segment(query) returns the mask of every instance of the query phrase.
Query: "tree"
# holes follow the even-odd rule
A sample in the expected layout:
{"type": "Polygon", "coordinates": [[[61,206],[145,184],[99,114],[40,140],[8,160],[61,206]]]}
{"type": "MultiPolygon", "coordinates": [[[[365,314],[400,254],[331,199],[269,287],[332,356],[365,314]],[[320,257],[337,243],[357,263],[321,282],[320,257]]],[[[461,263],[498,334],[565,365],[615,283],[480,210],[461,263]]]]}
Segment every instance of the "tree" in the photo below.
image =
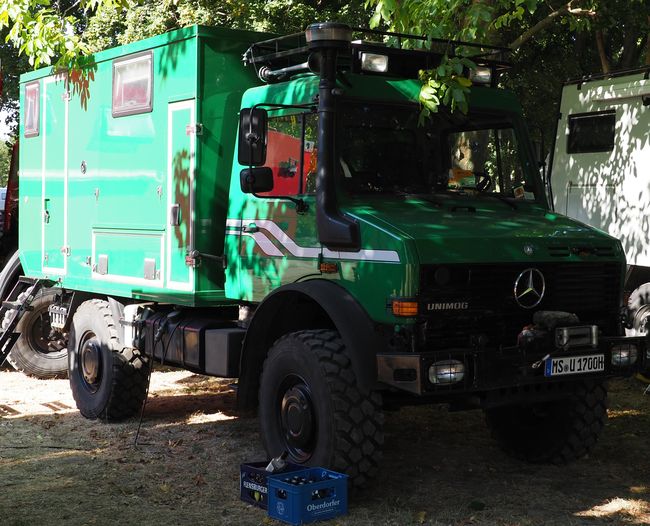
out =
{"type": "Polygon", "coordinates": [[[111,47],[141,39],[192,24],[218,25],[282,33],[303,30],[308,23],[319,20],[335,19],[346,21],[354,25],[366,25],[370,12],[362,0],[345,1],[339,0],[249,0],[243,2],[236,0],[58,0],[0,0],[0,54],[5,82],[4,94],[0,100],[0,109],[8,112],[8,122],[17,122],[18,74],[32,68],[50,66],[54,69],[70,70],[82,65],[86,55],[111,47]]]}
{"type": "Polygon", "coordinates": [[[12,145],[4,141],[0,141],[0,187],[6,188],[9,171],[11,161],[12,149],[12,145]]]}
{"type": "MultiPolygon", "coordinates": [[[[548,101],[558,102],[562,82],[567,79],[634,68],[650,62],[650,3],[645,0],[492,0],[368,0],[366,4],[374,10],[370,24],[395,31],[423,34],[436,38],[476,41],[507,47],[511,50],[513,67],[503,84],[515,90],[520,95],[528,121],[541,125],[548,140],[552,136],[556,115],[548,101]]],[[[421,101],[425,110],[436,111],[439,103],[446,103],[440,91],[456,89],[457,98],[463,100],[468,90],[461,92],[450,81],[464,69],[456,65],[454,70],[424,72],[421,101]]]]}
{"type": "Polygon", "coordinates": [[[217,2],[206,0],[143,0],[137,5],[132,6],[125,11],[118,6],[107,3],[99,6],[94,15],[89,18],[83,37],[90,51],[94,52],[119,44],[124,44],[152,36],[170,30],[195,24],[216,25],[244,29],[282,33],[301,31],[311,22],[334,19],[347,22],[355,26],[366,25],[370,15],[370,9],[364,6],[363,0],[346,1],[336,0],[250,0],[243,2],[228,0],[217,2]]]}

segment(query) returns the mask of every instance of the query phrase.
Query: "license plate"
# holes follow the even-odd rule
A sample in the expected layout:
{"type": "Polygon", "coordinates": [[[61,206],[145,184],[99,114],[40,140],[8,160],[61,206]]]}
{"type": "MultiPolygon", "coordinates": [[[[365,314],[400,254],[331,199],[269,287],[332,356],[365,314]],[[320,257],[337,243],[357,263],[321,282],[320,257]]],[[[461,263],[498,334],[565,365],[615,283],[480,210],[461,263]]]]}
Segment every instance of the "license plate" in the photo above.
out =
{"type": "Polygon", "coordinates": [[[547,359],[545,365],[545,377],[576,374],[604,371],[605,365],[605,358],[603,354],[597,354],[597,355],[575,356],[552,358],[547,359]]]}

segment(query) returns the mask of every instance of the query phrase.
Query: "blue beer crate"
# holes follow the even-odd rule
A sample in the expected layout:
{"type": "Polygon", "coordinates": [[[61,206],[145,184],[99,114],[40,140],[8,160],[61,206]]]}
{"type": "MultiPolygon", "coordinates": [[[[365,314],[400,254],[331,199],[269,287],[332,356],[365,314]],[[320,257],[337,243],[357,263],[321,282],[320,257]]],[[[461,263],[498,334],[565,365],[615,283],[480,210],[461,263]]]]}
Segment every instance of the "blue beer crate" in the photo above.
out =
{"type": "MultiPolygon", "coordinates": [[[[262,462],[244,463],[240,465],[240,496],[241,500],[266,510],[268,503],[268,492],[267,477],[271,474],[264,469],[268,466],[269,461],[262,462]]],[[[303,470],[305,466],[291,463],[287,463],[286,468],[280,473],[283,474],[303,470]]]]}
{"type": "Polygon", "coordinates": [[[331,518],[347,513],[348,505],[347,498],[348,476],[340,473],[321,468],[307,468],[297,472],[273,474],[268,477],[268,513],[271,518],[277,519],[293,525],[298,525],[331,518]]]}

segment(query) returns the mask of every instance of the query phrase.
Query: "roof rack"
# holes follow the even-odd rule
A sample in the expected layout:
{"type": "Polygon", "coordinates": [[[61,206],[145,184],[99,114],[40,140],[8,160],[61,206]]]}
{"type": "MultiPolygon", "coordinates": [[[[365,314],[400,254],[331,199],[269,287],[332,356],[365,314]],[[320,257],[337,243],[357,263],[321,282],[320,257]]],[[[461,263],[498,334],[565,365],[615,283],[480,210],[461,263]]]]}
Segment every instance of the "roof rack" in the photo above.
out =
{"type": "Polygon", "coordinates": [[[646,65],[638,68],[629,69],[614,71],[615,72],[588,75],[578,78],[567,80],[564,85],[578,84],[579,85],[591,81],[602,80],[637,74],[644,74],[644,79],[647,80],[650,78],[650,65],[646,65]]]}
{"type": "MultiPolygon", "coordinates": [[[[339,70],[369,74],[361,68],[361,53],[374,53],[399,58],[390,62],[396,65],[383,75],[405,78],[417,78],[419,70],[436,68],[439,64],[443,55],[468,57],[480,66],[490,67],[495,73],[494,77],[510,67],[509,57],[511,52],[509,48],[452,40],[447,40],[418,35],[352,27],[353,35],[362,37],[351,42],[349,55],[339,54],[339,70]],[[375,38],[382,37],[383,41],[363,40],[363,37],[375,38]],[[421,47],[412,47],[413,41],[421,43],[421,47]]],[[[260,79],[267,82],[283,80],[294,74],[311,70],[309,59],[311,53],[308,45],[305,32],[300,32],[253,43],[243,56],[245,64],[254,66],[260,79]]]]}

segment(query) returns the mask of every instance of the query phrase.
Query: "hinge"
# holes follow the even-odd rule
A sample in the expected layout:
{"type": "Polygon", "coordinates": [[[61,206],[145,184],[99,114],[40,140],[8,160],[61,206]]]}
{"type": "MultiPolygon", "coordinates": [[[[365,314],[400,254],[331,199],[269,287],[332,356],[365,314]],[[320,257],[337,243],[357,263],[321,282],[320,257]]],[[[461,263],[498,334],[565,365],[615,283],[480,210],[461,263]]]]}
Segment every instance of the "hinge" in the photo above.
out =
{"type": "Polygon", "coordinates": [[[203,133],[203,125],[200,123],[195,123],[194,125],[190,124],[186,126],[186,135],[202,135],[203,133]]]}

